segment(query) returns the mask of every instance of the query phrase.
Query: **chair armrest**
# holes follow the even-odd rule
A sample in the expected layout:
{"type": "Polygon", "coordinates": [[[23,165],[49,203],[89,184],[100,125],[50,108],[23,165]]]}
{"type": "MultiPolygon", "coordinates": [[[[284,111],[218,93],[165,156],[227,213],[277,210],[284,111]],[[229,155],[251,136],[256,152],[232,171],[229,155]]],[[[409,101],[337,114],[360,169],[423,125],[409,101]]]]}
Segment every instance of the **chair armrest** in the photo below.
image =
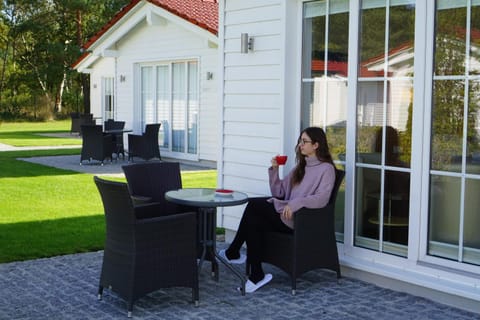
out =
{"type": "Polygon", "coordinates": [[[143,136],[142,135],[132,134],[128,134],[128,141],[138,141],[138,140],[143,138],[143,136]]]}
{"type": "Polygon", "coordinates": [[[186,212],[192,212],[193,210],[185,210],[180,212],[178,211],[172,212],[166,211],[163,203],[157,202],[150,202],[146,203],[135,205],[134,209],[135,215],[137,219],[145,219],[175,215],[182,214],[186,212]]]}
{"type": "Polygon", "coordinates": [[[138,206],[143,204],[147,204],[152,202],[152,198],[151,197],[136,195],[131,195],[131,197],[135,206],[138,206]]]}
{"type": "Polygon", "coordinates": [[[143,219],[155,218],[161,216],[162,216],[162,207],[161,203],[155,202],[149,202],[151,203],[146,203],[135,205],[134,209],[135,215],[137,219],[143,219]]]}

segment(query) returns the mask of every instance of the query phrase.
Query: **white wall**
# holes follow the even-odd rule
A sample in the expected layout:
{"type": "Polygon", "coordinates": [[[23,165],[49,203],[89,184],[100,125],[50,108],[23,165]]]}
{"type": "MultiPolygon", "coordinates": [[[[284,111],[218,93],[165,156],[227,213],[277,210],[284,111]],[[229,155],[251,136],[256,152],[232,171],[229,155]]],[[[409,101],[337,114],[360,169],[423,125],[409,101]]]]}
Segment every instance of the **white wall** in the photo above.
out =
{"type": "Polygon", "coordinates": [[[90,74],[90,88],[91,110],[95,117],[103,117],[102,100],[102,77],[115,77],[115,62],[114,58],[104,58],[96,61],[91,73],[90,74]]]}
{"type": "MultiPolygon", "coordinates": [[[[296,1],[263,0],[265,1],[245,0],[232,1],[228,0],[220,3],[220,16],[224,23],[223,34],[218,36],[222,39],[224,72],[223,116],[221,124],[223,131],[222,165],[219,171],[219,185],[245,192],[252,196],[270,194],[267,171],[270,164],[270,160],[274,155],[283,153],[289,155],[289,160],[285,169],[289,170],[294,165],[294,144],[298,135],[300,102],[298,97],[299,69],[296,65],[301,60],[290,57],[291,52],[298,53],[295,27],[289,30],[290,22],[286,18],[286,12],[293,9],[288,6],[296,1]],[[240,53],[240,33],[248,33],[254,40],[254,49],[247,54],[240,53]],[[287,39],[293,47],[291,51],[284,49],[287,39]]],[[[225,208],[222,222],[225,228],[236,230],[244,208],[225,208]]]]}

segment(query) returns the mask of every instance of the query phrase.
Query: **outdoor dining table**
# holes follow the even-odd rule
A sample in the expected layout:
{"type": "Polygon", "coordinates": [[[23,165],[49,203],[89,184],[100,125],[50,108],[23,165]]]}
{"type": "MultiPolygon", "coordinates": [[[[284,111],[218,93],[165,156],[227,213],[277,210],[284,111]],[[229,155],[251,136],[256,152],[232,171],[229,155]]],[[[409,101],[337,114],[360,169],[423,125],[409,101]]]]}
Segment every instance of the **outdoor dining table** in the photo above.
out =
{"type": "Polygon", "coordinates": [[[131,129],[110,129],[106,130],[103,130],[104,134],[108,134],[112,135],[112,137],[114,144],[114,149],[115,147],[114,153],[116,153],[118,158],[120,153],[124,154],[123,133],[128,133],[134,131],[131,129]]]}
{"type": "Polygon", "coordinates": [[[165,193],[165,199],[174,203],[198,208],[199,220],[201,221],[200,240],[202,247],[202,251],[198,265],[200,270],[207,254],[212,258],[212,269],[214,273],[216,282],[218,279],[218,266],[216,259],[220,261],[242,281],[240,286],[242,295],[245,295],[245,276],[219,255],[216,249],[216,207],[222,207],[240,205],[248,202],[248,195],[244,193],[236,191],[232,191],[227,193],[223,192],[218,192],[214,189],[206,188],[182,188],[184,189],[172,190],[165,193]]]}

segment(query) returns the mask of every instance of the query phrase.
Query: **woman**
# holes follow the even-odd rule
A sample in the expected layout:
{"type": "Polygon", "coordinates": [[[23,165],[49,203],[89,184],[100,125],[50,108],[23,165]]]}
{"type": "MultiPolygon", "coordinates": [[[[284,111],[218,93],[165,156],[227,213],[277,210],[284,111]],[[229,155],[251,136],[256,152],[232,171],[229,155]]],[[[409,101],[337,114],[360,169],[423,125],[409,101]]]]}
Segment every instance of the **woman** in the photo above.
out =
{"type": "Polygon", "coordinates": [[[221,250],[220,255],[228,262],[234,264],[245,263],[246,257],[240,254],[240,249],[246,241],[248,260],[251,265],[251,272],[245,286],[247,294],[253,292],[272,280],[272,275],[264,273],[261,264],[261,251],[264,232],[272,231],[292,233],[293,226],[293,216],[295,212],[304,207],[309,208],[320,208],[327,205],[335,180],[335,169],[328,145],[325,133],[320,127],[310,127],[303,130],[299,138],[296,148],[296,166],[283,180],[279,178],[279,167],[274,157],[271,161],[272,166],[268,170],[272,198],[251,198],[245,210],[235,237],[227,250],[221,250]]]}

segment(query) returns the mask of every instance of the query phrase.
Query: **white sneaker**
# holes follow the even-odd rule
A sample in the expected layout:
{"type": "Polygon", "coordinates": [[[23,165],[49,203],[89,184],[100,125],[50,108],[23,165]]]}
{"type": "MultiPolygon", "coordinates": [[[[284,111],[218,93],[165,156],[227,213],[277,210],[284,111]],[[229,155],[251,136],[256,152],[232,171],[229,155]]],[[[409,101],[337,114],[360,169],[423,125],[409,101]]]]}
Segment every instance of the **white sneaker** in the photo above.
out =
{"type": "MultiPolygon", "coordinates": [[[[265,274],[264,278],[256,284],[249,280],[248,279],[245,285],[245,292],[248,293],[252,293],[254,292],[271,281],[273,277],[272,274],[265,274]]],[[[241,291],[241,288],[237,288],[237,290],[241,291]]]]}
{"type": "Polygon", "coordinates": [[[246,255],[242,254],[240,254],[240,257],[236,259],[231,259],[231,260],[227,258],[226,254],[226,250],[224,249],[223,249],[219,251],[220,258],[221,257],[227,262],[231,264],[242,264],[246,262],[246,255]]]}

